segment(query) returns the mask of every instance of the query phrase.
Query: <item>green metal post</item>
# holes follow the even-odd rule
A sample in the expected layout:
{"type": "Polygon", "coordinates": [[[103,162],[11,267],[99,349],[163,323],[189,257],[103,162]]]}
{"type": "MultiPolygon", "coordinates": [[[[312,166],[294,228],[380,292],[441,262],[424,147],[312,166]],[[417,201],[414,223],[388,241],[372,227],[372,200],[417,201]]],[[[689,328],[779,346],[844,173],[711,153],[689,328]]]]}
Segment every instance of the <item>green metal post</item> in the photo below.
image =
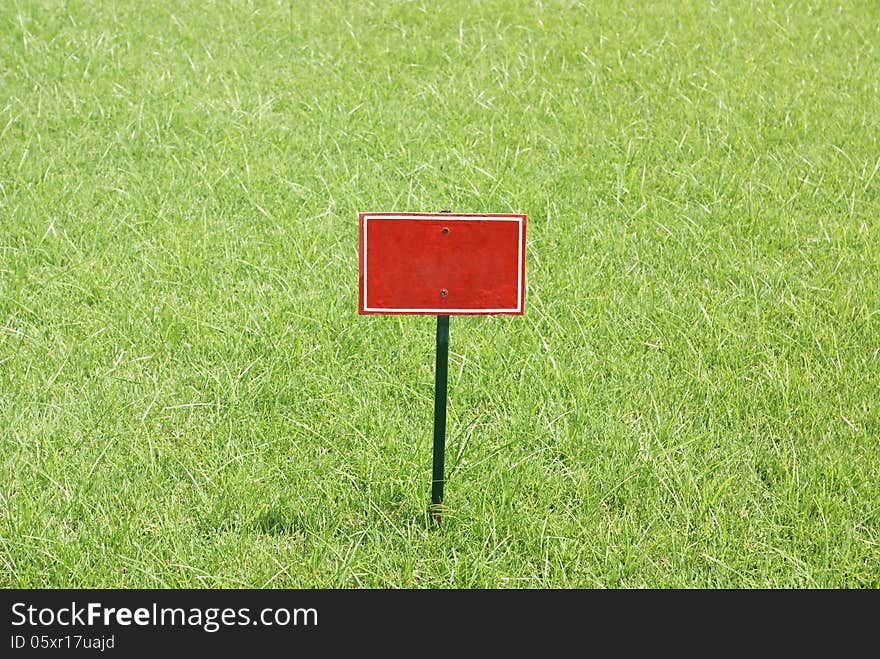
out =
{"type": "Polygon", "coordinates": [[[432,514],[439,524],[441,518],[445,476],[444,471],[446,424],[447,384],[449,333],[449,315],[437,315],[435,386],[434,424],[433,460],[432,481],[432,514]]]}

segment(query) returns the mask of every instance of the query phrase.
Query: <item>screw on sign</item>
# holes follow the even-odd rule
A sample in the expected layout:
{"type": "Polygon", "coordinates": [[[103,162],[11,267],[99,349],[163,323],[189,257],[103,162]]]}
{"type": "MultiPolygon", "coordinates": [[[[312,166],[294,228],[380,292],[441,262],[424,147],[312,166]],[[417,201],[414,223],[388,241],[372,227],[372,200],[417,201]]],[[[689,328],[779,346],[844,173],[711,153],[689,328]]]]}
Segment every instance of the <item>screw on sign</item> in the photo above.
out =
{"type": "Polygon", "coordinates": [[[524,310],[526,216],[518,214],[452,214],[449,210],[438,213],[360,213],[359,218],[359,314],[416,314],[437,315],[434,424],[434,442],[431,509],[434,519],[440,523],[443,503],[449,325],[449,315],[522,315],[524,310]]]}

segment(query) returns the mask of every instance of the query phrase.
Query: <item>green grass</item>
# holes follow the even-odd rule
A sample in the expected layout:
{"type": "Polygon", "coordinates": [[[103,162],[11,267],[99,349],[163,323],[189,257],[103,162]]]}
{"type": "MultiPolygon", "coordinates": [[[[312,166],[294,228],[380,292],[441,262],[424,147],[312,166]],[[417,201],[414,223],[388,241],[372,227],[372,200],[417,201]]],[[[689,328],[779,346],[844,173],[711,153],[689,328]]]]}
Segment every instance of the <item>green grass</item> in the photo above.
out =
{"type": "Polygon", "coordinates": [[[823,2],[424,2],[62,2],[13,0],[0,5],[0,587],[880,587],[880,8],[874,0],[823,2]],[[452,318],[446,519],[438,532],[426,519],[430,480],[434,319],[357,315],[357,211],[523,212],[529,216],[525,317],[452,318]]]}

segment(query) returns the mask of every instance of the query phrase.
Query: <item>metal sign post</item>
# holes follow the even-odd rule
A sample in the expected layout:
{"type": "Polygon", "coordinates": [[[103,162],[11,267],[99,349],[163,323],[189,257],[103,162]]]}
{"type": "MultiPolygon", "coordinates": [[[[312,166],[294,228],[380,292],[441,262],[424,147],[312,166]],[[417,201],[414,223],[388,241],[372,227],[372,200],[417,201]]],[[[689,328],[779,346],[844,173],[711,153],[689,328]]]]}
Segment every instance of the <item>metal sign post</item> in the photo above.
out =
{"type": "Polygon", "coordinates": [[[444,472],[445,452],[446,425],[447,385],[449,334],[449,315],[437,315],[436,342],[435,389],[434,412],[433,457],[431,509],[434,518],[439,524],[441,520],[445,478],[444,472]]]}

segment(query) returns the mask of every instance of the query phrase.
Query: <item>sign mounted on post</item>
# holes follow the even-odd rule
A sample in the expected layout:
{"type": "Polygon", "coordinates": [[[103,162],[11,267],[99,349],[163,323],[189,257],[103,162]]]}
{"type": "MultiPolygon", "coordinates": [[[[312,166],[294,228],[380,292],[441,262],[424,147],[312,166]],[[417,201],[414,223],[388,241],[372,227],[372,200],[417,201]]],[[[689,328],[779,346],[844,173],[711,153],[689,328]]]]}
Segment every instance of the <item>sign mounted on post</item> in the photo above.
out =
{"type": "Polygon", "coordinates": [[[512,214],[390,213],[360,213],[359,218],[359,314],[415,314],[448,315],[491,314],[522,315],[524,308],[525,276],[525,215],[512,214]]]}
{"type": "Polygon", "coordinates": [[[437,523],[441,522],[443,507],[449,329],[449,315],[499,314],[522,315],[524,311],[526,215],[511,214],[390,213],[359,213],[359,314],[421,314],[437,316],[431,512],[437,523]]]}

